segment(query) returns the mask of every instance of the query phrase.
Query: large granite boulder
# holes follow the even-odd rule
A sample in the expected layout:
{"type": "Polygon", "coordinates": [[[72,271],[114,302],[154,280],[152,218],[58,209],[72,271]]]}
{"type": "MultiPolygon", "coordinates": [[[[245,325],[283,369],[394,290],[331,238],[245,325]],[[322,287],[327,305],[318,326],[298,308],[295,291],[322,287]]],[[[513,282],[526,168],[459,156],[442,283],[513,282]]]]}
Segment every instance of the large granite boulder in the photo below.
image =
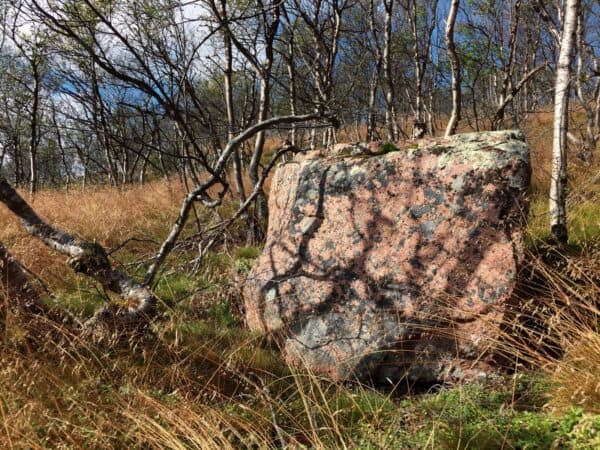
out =
{"type": "Polygon", "coordinates": [[[287,361],[339,379],[368,378],[396,380],[403,377],[425,381],[474,376],[488,370],[489,357],[515,284],[522,251],[521,245],[530,175],[529,153],[521,131],[504,131],[457,135],[447,139],[429,139],[403,145],[379,144],[338,146],[324,157],[313,153],[302,160],[281,164],[273,176],[269,200],[270,216],[266,246],[243,284],[248,327],[282,338],[287,361]]]}

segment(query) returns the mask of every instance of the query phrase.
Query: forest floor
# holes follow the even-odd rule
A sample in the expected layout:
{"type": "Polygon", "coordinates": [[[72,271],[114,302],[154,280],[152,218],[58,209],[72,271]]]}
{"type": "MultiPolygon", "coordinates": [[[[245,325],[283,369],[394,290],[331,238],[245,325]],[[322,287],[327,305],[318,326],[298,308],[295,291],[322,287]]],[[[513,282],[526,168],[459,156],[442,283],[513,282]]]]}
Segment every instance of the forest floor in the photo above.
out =
{"type": "MultiPolygon", "coordinates": [[[[140,345],[117,346],[73,340],[36,346],[28,345],[18,322],[9,323],[0,350],[0,448],[329,448],[391,449],[600,448],[600,296],[600,157],[589,167],[571,158],[569,198],[570,245],[558,250],[547,243],[547,197],[552,129],[546,116],[532,117],[524,128],[532,151],[533,177],[527,243],[527,257],[522,294],[531,306],[514,323],[516,329],[538,326],[538,342],[506,339],[503,350],[516,358],[514,370],[480,383],[420,388],[405,385],[384,389],[352,383],[332,383],[304,370],[287,367],[274,344],[244,329],[240,313],[240,292],[236,281],[248,270],[261,249],[239,246],[241,231],[233,228],[221,246],[198,265],[194,265],[196,224],[191,220],[184,237],[161,274],[155,291],[162,301],[160,318],[153,326],[157,338],[140,345]]],[[[129,273],[140,275],[177,214],[184,190],[178,181],[159,181],[142,186],[119,189],[88,188],[84,191],[43,191],[30,201],[40,214],[56,226],[102,243],[129,273]]],[[[56,300],[84,318],[106,301],[106,295],[92,282],[71,272],[62,258],[30,238],[15,219],[0,209],[0,239],[56,296],[56,300]]],[[[227,204],[221,212],[224,216],[235,206],[227,204]]],[[[198,211],[201,220],[208,220],[206,212],[198,211]]]]}

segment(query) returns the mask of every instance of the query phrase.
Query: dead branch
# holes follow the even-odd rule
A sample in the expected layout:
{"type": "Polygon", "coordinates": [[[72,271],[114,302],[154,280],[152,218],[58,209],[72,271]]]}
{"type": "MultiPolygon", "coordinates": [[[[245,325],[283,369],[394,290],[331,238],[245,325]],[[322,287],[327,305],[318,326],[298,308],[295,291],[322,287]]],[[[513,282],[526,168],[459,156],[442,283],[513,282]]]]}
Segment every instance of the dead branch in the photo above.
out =
{"type": "Polygon", "coordinates": [[[182,203],[178,217],[173,225],[170,233],[161,246],[146,274],[144,282],[145,287],[151,285],[160,267],[173,248],[186,222],[193,204],[200,199],[207,207],[214,207],[220,204],[228,188],[221,176],[229,159],[236,149],[245,141],[262,131],[284,123],[296,123],[319,119],[325,119],[329,121],[335,121],[333,114],[326,112],[317,112],[309,114],[273,117],[249,127],[228,142],[215,165],[208,180],[188,193],[182,203]],[[216,200],[211,199],[207,193],[208,189],[219,183],[223,186],[216,200]]]}
{"type": "MultiPolygon", "coordinates": [[[[84,274],[98,281],[105,289],[114,293],[130,303],[127,309],[119,308],[118,315],[122,320],[147,322],[156,315],[157,298],[148,287],[137,282],[123,272],[112,267],[105,250],[100,244],[82,239],[64,232],[53,227],[41,219],[29,205],[4,178],[0,176],[0,202],[4,203],[20,220],[29,234],[43,241],[47,246],[68,257],[68,263],[75,272],[84,274]]],[[[95,320],[102,316],[106,316],[108,310],[114,311],[114,308],[105,308],[95,320]]]]}
{"type": "Polygon", "coordinates": [[[493,125],[495,130],[496,129],[504,114],[506,107],[511,103],[514,98],[526,83],[541,70],[547,67],[548,62],[544,62],[525,74],[523,77],[505,98],[502,103],[497,109],[492,120],[493,125]]]}

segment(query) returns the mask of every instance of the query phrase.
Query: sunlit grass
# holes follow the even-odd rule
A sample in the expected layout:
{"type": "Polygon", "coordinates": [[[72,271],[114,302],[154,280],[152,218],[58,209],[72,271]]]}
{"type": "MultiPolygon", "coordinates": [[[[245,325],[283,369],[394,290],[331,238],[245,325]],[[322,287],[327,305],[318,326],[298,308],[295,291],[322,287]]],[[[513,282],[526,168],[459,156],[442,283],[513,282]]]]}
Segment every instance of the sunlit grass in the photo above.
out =
{"type": "MultiPolygon", "coordinates": [[[[192,245],[177,249],[157,279],[155,290],[161,301],[161,315],[153,325],[154,337],[134,346],[111,347],[68,336],[62,341],[29,342],[16,319],[9,322],[0,351],[0,448],[153,448],[196,449],[261,448],[375,449],[600,448],[600,340],[597,327],[599,322],[600,278],[600,207],[597,165],[587,168],[573,162],[569,201],[570,247],[556,252],[544,243],[548,235],[547,194],[548,179],[547,130],[532,120],[528,136],[533,147],[534,174],[528,232],[528,262],[522,273],[524,306],[520,306],[498,347],[517,371],[472,385],[432,386],[425,390],[403,384],[383,388],[354,383],[334,383],[302,368],[288,366],[279,350],[277,337],[261,337],[244,328],[238,281],[262,250],[234,240],[245,231],[243,223],[199,265],[193,262],[198,250],[192,245]]],[[[114,249],[130,237],[137,238],[113,253],[114,261],[139,277],[176,216],[184,190],[180,184],[159,182],[117,191],[99,188],[78,192],[41,192],[34,200],[35,208],[53,223],[114,249]]],[[[63,259],[29,237],[18,222],[2,208],[0,238],[33,272],[38,273],[63,306],[84,319],[105,301],[105,294],[95,283],[71,273],[63,259]]],[[[228,201],[219,210],[225,216],[235,210],[236,203],[228,201]]],[[[198,231],[191,219],[186,237],[198,231]]]]}

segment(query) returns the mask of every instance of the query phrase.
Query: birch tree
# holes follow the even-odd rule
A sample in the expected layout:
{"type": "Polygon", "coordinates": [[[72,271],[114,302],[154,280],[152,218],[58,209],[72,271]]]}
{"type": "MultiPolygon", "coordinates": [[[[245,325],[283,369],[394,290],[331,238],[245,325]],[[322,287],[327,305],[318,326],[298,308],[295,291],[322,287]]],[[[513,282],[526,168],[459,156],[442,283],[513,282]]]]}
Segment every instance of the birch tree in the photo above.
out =
{"type": "Polygon", "coordinates": [[[454,39],[454,29],[457,13],[459,8],[460,0],[452,0],[446,23],[445,35],[448,58],[451,64],[452,80],[452,110],[445,134],[446,137],[456,133],[457,126],[461,118],[461,73],[459,61],[456,51],[454,39]]]}
{"type": "MultiPolygon", "coordinates": [[[[301,33],[295,33],[295,37],[299,38],[296,47],[299,55],[310,76],[314,91],[312,100],[314,112],[322,111],[331,107],[334,100],[335,86],[334,79],[340,45],[342,20],[345,11],[351,7],[351,3],[347,0],[330,0],[311,3],[298,0],[292,0],[285,17],[288,23],[296,16],[304,29],[307,30],[307,36],[300,36],[301,33]]],[[[324,132],[324,145],[329,145],[335,141],[334,127],[328,127],[324,132]]],[[[316,128],[312,128],[311,133],[311,149],[316,147],[316,128]]]]}
{"type": "MultiPolygon", "coordinates": [[[[372,141],[376,133],[376,113],[375,106],[377,91],[383,58],[381,47],[379,40],[379,34],[377,24],[377,15],[374,0],[368,2],[367,13],[369,20],[369,31],[371,36],[373,55],[375,60],[373,70],[370,77],[369,86],[367,117],[367,141],[372,141]]],[[[387,44],[387,34],[388,30],[387,25],[387,6],[386,8],[386,26],[385,41],[387,44]]],[[[388,139],[390,132],[390,126],[386,123],[388,131],[388,139]]],[[[386,96],[386,105],[390,101],[386,96]]],[[[386,118],[389,114],[386,111],[386,118]]],[[[391,26],[389,31],[391,35],[391,26]]]]}
{"type": "Polygon", "coordinates": [[[577,155],[586,163],[590,163],[600,135],[600,56],[596,55],[594,46],[587,43],[585,38],[587,20],[592,11],[582,6],[578,15],[576,38],[576,48],[577,56],[575,70],[575,90],[579,103],[585,112],[585,129],[581,134],[582,139],[578,143],[582,149],[577,155]],[[588,88],[588,84],[592,84],[592,89],[588,88]]]}
{"type": "Polygon", "coordinates": [[[411,30],[412,38],[412,52],[414,76],[414,124],[413,137],[420,137],[424,134],[426,127],[424,116],[425,109],[424,94],[424,81],[430,59],[430,54],[432,41],[435,28],[437,24],[437,14],[438,0],[434,0],[422,2],[415,0],[403,0],[402,5],[408,18],[411,30]]]}
{"type": "Polygon", "coordinates": [[[391,50],[392,44],[392,23],[394,0],[384,0],[385,15],[383,57],[383,71],[385,87],[386,111],[385,118],[387,133],[387,139],[392,142],[397,140],[398,136],[396,115],[395,110],[395,94],[392,76],[391,50]]]}
{"type": "MultiPolygon", "coordinates": [[[[59,230],[43,220],[6,180],[0,176],[0,201],[14,214],[18,217],[28,233],[39,239],[50,248],[68,257],[69,264],[75,272],[82,273],[95,279],[107,290],[115,293],[131,303],[127,308],[116,308],[112,305],[99,311],[93,320],[93,324],[109,319],[114,322],[118,317],[120,322],[135,323],[145,326],[156,313],[157,299],[150,289],[146,286],[136,282],[124,272],[113,268],[103,247],[96,243],[87,241],[59,230]]],[[[11,270],[18,283],[19,292],[30,290],[28,286],[14,261],[5,256],[4,261],[5,270],[11,270]]],[[[33,294],[30,301],[39,304],[33,294]]]]}
{"type": "Polygon", "coordinates": [[[566,202],[567,186],[567,150],[568,110],[572,55],[575,44],[575,34],[577,25],[580,0],[568,0],[565,4],[562,34],[560,40],[560,50],[555,81],[553,132],[552,159],[552,167],[549,203],[551,234],[559,242],[566,243],[568,239],[566,202]]]}

